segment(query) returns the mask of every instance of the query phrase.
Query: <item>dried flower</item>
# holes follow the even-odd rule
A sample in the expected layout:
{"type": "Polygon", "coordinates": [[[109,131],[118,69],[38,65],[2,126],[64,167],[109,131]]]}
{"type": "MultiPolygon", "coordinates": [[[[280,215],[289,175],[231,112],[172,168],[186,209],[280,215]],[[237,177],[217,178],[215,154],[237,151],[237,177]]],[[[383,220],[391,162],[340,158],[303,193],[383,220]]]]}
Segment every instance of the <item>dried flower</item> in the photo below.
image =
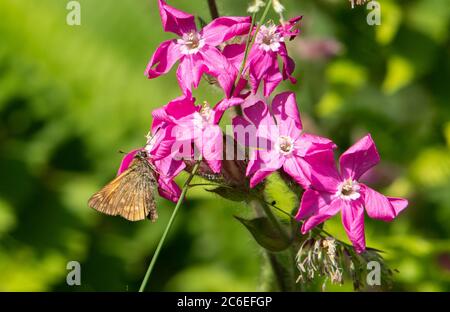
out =
{"type": "Polygon", "coordinates": [[[356,5],[362,5],[367,1],[365,0],[349,0],[350,4],[351,2],[351,6],[353,9],[356,1],[356,5]]]}
{"type": "Polygon", "coordinates": [[[297,282],[305,283],[312,280],[316,277],[323,276],[325,277],[323,289],[328,278],[334,284],[343,284],[343,270],[338,261],[338,247],[334,238],[330,237],[325,238],[311,238],[305,241],[301,246],[297,254],[296,259],[297,266],[300,272],[297,282]]]}
{"type": "Polygon", "coordinates": [[[259,11],[263,6],[264,8],[264,1],[260,0],[254,0],[253,4],[248,7],[247,12],[251,13],[255,13],[259,12],[259,11]]]}
{"type": "Polygon", "coordinates": [[[281,4],[279,0],[273,0],[272,3],[274,11],[278,14],[282,14],[285,9],[283,5],[281,4]]]}

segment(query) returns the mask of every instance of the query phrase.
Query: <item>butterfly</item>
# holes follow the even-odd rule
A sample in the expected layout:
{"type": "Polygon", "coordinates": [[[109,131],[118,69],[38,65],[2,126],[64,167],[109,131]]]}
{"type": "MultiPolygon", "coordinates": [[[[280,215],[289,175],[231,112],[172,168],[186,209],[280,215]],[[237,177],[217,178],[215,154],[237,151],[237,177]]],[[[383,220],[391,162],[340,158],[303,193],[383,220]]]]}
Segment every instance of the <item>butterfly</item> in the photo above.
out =
{"type": "Polygon", "coordinates": [[[105,214],[114,216],[119,215],[128,220],[133,221],[138,221],[147,218],[154,222],[158,217],[155,199],[156,190],[158,186],[156,170],[153,166],[147,159],[148,154],[143,150],[137,152],[128,168],[91,197],[88,202],[89,206],[105,214]]]}

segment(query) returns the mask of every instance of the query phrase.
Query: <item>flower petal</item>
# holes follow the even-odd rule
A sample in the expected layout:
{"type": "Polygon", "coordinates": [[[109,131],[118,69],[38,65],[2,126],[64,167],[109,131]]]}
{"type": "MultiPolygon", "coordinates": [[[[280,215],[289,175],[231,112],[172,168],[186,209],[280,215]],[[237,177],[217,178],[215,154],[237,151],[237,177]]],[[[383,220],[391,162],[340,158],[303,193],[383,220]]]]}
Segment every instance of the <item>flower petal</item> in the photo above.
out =
{"type": "Polygon", "coordinates": [[[222,52],[223,55],[234,65],[237,70],[240,70],[244,55],[246,46],[245,42],[244,44],[230,44],[225,46],[222,52]]]}
{"type": "Polygon", "coordinates": [[[220,127],[216,125],[210,126],[204,129],[202,137],[202,154],[205,160],[213,172],[219,173],[221,169],[222,160],[223,156],[223,135],[220,127]]]}
{"type": "Polygon", "coordinates": [[[171,156],[164,158],[163,159],[154,161],[154,165],[156,168],[160,176],[165,179],[171,179],[178,175],[185,167],[186,166],[183,160],[174,160],[171,156]]]}
{"type": "Polygon", "coordinates": [[[249,161],[246,170],[246,176],[250,176],[254,174],[257,170],[261,169],[263,165],[263,161],[260,159],[259,159],[257,155],[258,151],[254,149],[251,149],[249,153],[250,154],[249,159],[249,161]]]}
{"type": "Polygon", "coordinates": [[[334,155],[332,150],[324,150],[324,151],[311,154],[307,154],[303,157],[309,165],[314,169],[311,173],[309,178],[310,178],[312,187],[317,190],[322,191],[328,192],[333,194],[337,192],[338,186],[341,181],[341,177],[340,177],[335,165],[334,155]]]}
{"type": "Polygon", "coordinates": [[[250,28],[251,22],[251,17],[237,17],[227,16],[217,18],[203,28],[202,32],[202,36],[207,44],[213,46],[217,46],[224,42],[233,38],[237,36],[244,35],[248,34],[250,28]]]}
{"type": "Polygon", "coordinates": [[[257,185],[273,172],[274,171],[269,169],[265,169],[263,170],[257,170],[250,180],[250,188],[254,188],[257,185]]]}
{"type": "Polygon", "coordinates": [[[154,53],[151,59],[146,68],[145,73],[149,79],[157,77],[168,72],[172,67],[182,56],[178,46],[174,40],[169,40],[162,43],[157,49],[154,53]]]}
{"type": "Polygon", "coordinates": [[[244,115],[247,120],[248,120],[258,128],[262,126],[268,127],[274,124],[272,117],[270,116],[268,107],[265,102],[258,97],[254,96],[249,96],[246,100],[242,106],[244,115]]]}
{"type": "Polygon", "coordinates": [[[352,243],[356,251],[360,253],[364,251],[366,246],[365,242],[364,223],[364,209],[361,201],[350,201],[340,200],[341,204],[342,223],[343,223],[346,232],[349,239],[352,243]]]}
{"type": "Polygon", "coordinates": [[[233,98],[226,99],[226,98],[217,103],[213,110],[214,110],[214,124],[218,124],[224,112],[231,107],[241,105],[244,101],[244,99],[236,97],[231,97],[233,98]]]}
{"type": "Polygon", "coordinates": [[[205,65],[208,69],[207,73],[217,78],[217,79],[225,94],[228,98],[231,96],[231,92],[234,86],[235,81],[237,76],[237,70],[231,62],[215,47],[205,46],[199,53],[202,55],[205,65]]]}
{"type": "Polygon", "coordinates": [[[402,212],[408,205],[408,200],[401,198],[387,197],[395,211],[397,217],[401,211],[402,212]]]}
{"type": "Polygon", "coordinates": [[[305,191],[302,197],[300,208],[295,218],[298,220],[306,219],[302,226],[301,231],[304,234],[311,230],[311,229],[327,220],[335,215],[339,212],[340,208],[340,199],[333,199],[330,194],[318,192],[311,189],[305,191]]]}
{"type": "Polygon", "coordinates": [[[168,32],[172,32],[178,35],[182,36],[183,33],[188,33],[189,31],[196,30],[195,19],[193,15],[186,13],[168,5],[164,0],[158,0],[159,6],[159,10],[164,31],[168,32]]]}
{"type": "Polygon", "coordinates": [[[247,176],[251,171],[255,171],[254,175],[250,178],[250,187],[252,188],[258,184],[269,175],[273,172],[279,169],[283,164],[283,159],[279,156],[277,152],[273,150],[267,151],[260,151],[262,150],[256,152],[256,159],[253,163],[255,167],[250,170],[251,166],[247,168],[247,176]]]}
{"type": "Polygon", "coordinates": [[[250,84],[252,88],[252,91],[255,95],[259,87],[261,81],[266,73],[272,65],[273,61],[273,57],[277,58],[271,54],[263,52],[258,47],[252,47],[248,60],[249,73],[250,79],[250,84]]]}
{"type": "Polygon", "coordinates": [[[330,204],[331,200],[329,197],[325,199],[321,197],[321,193],[312,189],[308,189],[303,193],[300,204],[299,209],[295,217],[296,220],[300,221],[304,219],[308,218],[318,211],[319,207],[325,206],[330,204]]]}
{"type": "Polygon", "coordinates": [[[140,149],[135,149],[125,155],[122,160],[118,170],[117,175],[119,175],[126,170],[127,170],[130,165],[134,159],[134,157],[138,151],[142,150],[140,149]]]}
{"type": "Polygon", "coordinates": [[[289,57],[286,47],[284,43],[282,43],[280,47],[279,53],[282,59],[283,63],[283,68],[282,72],[284,80],[288,79],[292,82],[291,83],[295,84],[297,80],[292,76],[293,71],[294,73],[295,67],[295,63],[292,58],[289,57]]]}
{"type": "Polygon", "coordinates": [[[195,100],[189,95],[183,95],[167,103],[164,107],[156,109],[152,112],[153,119],[161,119],[165,121],[169,121],[174,122],[172,121],[178,120],[191,114],[199,110],[195,105],[195,100]]]}
{"type": "Polygon", "coordinates": [[[189,94],[184,96],[181,96],[169,102],[165,107],[165,111],[167,115],[173,118],[173,120],[178,120],[189,115],[190,115],[199,110],[199,108],[195,106],[195,99],[189,94]]]}
{"type": "Polygon", "coordinates": [[[288,39],[293,40],[300,32],[300,30],[299,23],[303,16],[298,16],[291,19],[281,26],[282,27],[282,31],[284,36],[289,36],[290,38],[288,39]]]}
{"type": "Polygon", "coordinates": [[[235,116],[232,121],[234,137],[237,143],[244,147],[256,147],[257,145],[256,131],[256,127],[252,124],[245,118],[241,116],[235,116]]]}
{"type": "Polygon", "coordinates": [[[364,195],[365,206],[367,213],[371,218],[380,220],[388,222],[393,220],[396,216],[396,212],[387,197],[377,192],[371,188],[366,186],[367,185],[360,184],[362,188],[362,191],[364,195]]]}
{"type": "Polygon", "coordinates": [[[152,113],[153,120],[151,132],[156,133],[157,129],[163,126],[163,125],[174,124],[176,120],[180,119],[189,115],[199,110],[198,109],[193,102],[195,101],[190,94],[179,97],[171,101],[163,107],[153,110],[152,113]]]}
{"type": "Polygon", "coordinates": [[[154,133],[152,138],[146,143],[149,144],[145,148],[153,160],[159,160],[169,156],[173,154],[173,149],[175,139],[172,135],[172,131],[173,125],[168,126],[159,128],[156,133],[154,133]]]}
{"type": "MultiPolygon", "coordinates": [[[[309,148],[310,142],[302,139],[302,133],[300,127],[299,129],[299,125],[294,119],[288,118],[280,123],[276,123],[279,130],[279,135],[282,136],[287,136],[291,138],[294,142],[294,145],[295,143],[297,148],[299,144],[305,147],[302,143],[302,141],[309,143],[307,144],[306,145],[309,150],[309,148]]],[[[306,149],[305,152],[307,151],[306,149]]]]}
{"type": "Polygon", "coordinates": [[[186,56],[181,59],[176,75],[181,89],[182,89],[183,93],[187,95],[192,94],[192,87],[197,88],[199,84],[202,74],[207,71],[207,69],[200,57],[196,54],[192,55],[186,56]]]}
{"type": "Polygon", "coordinates": [[[297,104],[295,93],[289,91],[283,92],[275,96],[272,102],[272,111],[274,116],[277,121],[278,125],[281,125],[285,120],[289,118],[294,120],[300,130],[302,129],[302,125],[300,115],[297,104]]]}
{"type": "Polygon", "coordinates": [[[276,58],[273,58],[271,64],[267,70],[263,78],[264,82],[264,88],[263,92],[264,96],[269,97],[271,94],[280,83],[283,79],[283,77],[279,69],[278,62],[276,58]]]}
{"type": "Polygon", "coordinates": [[[181,194],[181,190],[177,184],[172,180],[171,179],[167,179],[159,178],[158,181],[158,185],[159,185],[158,189],[159,193],[160,196],[169,200],[173,202],[177,202],[181,194]]]}
{"type": "Polygon", "coordinates": [[[307,154],[311,154],[328,150],[332,150],[336,148],[337,147],[335,143],[329,139],[327,138],[314,135],[306,133],[302,133],[301,139],[306,141],[310,143],[309,146],[308,150],[306,152],[307,154]]]}
{"type": "Polygon", "coordinates": [[[378,153],[374,142],[369,134],[368,134],[361,139],[352,146],[345,152],[341,156],[339,161],[340,163],[340,167],[343,178],[347,179],[349,178],[357,180],[367,171],[374,166],[381,160],[378,153]]]}
{"type": "Polygon", "coordinates": [[[293,178],[295,182],[301,185],[304,189],[308,188],[311,184],[309,177],[310,173],[309,165],[302,158],[294,156],[286,157],[283,166],[283,170],[293,178]]]}

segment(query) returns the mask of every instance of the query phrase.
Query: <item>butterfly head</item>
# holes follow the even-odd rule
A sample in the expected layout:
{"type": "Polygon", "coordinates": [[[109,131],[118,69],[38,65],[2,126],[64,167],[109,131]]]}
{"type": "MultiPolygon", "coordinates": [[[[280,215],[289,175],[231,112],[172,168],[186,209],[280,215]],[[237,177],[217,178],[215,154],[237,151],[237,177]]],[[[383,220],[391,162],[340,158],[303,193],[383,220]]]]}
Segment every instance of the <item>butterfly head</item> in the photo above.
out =
{"type": "Polygon", "coordinates": [[[149,156],[146,150],[140,150],[136,153],[135,158],[144,159],[148,159],[149,156]]]}

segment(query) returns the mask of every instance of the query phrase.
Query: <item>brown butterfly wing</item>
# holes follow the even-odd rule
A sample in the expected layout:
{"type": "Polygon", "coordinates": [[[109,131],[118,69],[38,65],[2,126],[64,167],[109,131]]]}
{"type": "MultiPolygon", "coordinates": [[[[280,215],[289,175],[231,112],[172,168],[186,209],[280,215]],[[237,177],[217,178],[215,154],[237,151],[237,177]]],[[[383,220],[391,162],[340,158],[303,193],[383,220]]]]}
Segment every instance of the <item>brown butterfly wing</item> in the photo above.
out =
{"type": "Polygon", "coordinates": [[[145,158],[136,157],[128,169],[118,176],[90,198],[88,202],[89,206],[103,213],[114,216],[119,215],[130,221],[144,220],[147,216],[150,220],[155,221],[157,217],[155,198],[155,191],[157,184],[155,174],[145,158]]]}

